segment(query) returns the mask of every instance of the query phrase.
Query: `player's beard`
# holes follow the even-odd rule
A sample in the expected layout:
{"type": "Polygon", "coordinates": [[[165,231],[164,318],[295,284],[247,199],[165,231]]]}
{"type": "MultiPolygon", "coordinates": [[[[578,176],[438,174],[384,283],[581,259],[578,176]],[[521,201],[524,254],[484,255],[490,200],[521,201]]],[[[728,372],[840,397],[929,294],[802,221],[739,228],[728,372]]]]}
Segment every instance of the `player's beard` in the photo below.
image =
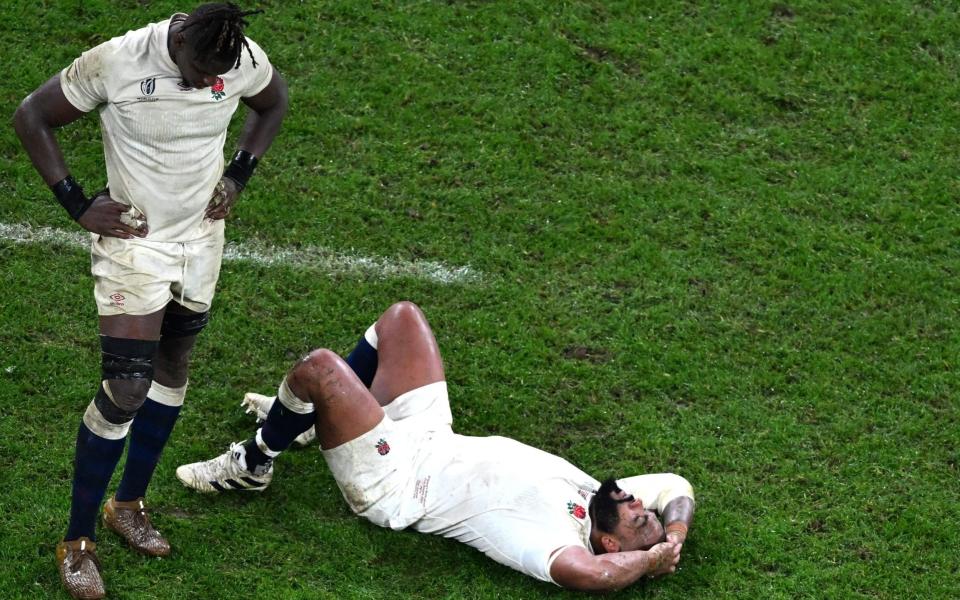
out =
{"type": "Polygon", "coordinates": [[[665,531],[663,526],[656,514],[650,511],[646,511],[647,521],[639,533],[641,538],[641,550],[646,550],[658,543],[665,541],[665,531]]]}

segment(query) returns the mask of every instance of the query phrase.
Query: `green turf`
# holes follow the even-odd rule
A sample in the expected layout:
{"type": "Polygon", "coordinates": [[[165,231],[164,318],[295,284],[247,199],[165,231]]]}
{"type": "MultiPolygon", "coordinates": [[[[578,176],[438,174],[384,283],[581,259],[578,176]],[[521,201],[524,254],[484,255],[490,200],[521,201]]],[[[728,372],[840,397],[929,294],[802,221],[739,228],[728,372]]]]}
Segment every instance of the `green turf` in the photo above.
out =
{"type": "MultiPolygon", "coordinates": [[[[670,469],[696,485],[699,511],[677,576],[634,586],[619,597],[696,598],[949,598],[957,595],[960,506],[957,356],[960,352],[958,131],[960,35],[957,4],[933,1],[725,2],[477,1],[454,2],[264,2],[249,31],[290,83],[291,109],[283,129],[230,220],[228,238],[286,247],[319,246],[363,256],[471,267],[480,276],[463,284],[227,262],[210,325],[197,347],[187,406],[150,489],[156,522],[176,546],[173,558],[153,561],[131,554],[108,531],[99,536],[107,583],[113,598],[525,598],[573,596],[500,566],[451,540],[379,529],[350,515],[317,451],[294,451],[278,460],[276,481],[265,494],[209,498],[186,491],[172,476],[176,465],[212,456],[252,430],[237,404],[245,390],[271,392],[291,362],[315,345],[346,351],[382,308],[402,297],[418,302],[434,324],[445,357],[455,421],[461,433],[507,435],[562,455],[599,477],[670,469]]],[[[0,596],[62,598],[52,552],[66,525],[75,427],[96,386],[99,360],[88,256],[76,249],[0,240],[0,325],[0,596]]],[[[133,0],[12,1],[0,7],[1,112],[9,116],[23,97],[90,45],[191,5],[133,0]]],[[[0,222],[78,230],[48,193],[8,127],[0,131],[0,222]]],[[[59,133],[69,166],[89,190],[105,183],[98,120],[90,116],[59,133]]]]}

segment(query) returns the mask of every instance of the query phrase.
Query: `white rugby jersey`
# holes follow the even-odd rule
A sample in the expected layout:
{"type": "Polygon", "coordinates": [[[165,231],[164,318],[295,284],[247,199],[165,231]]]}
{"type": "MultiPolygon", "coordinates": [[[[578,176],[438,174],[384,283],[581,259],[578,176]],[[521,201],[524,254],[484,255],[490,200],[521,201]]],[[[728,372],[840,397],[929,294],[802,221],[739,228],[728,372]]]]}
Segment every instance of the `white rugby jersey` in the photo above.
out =
{"type": "Polygon", "coordinates": [[[245,48],[242,53],[240,67],[223,74],[214,86],[202,90],[181,86],[182,77],[167,48],[169,19],[112,39],[84,53],[60,73],[61,87],[67,99],[79,110],[86,112],[99,109],[108,182],[112,198],[135,207],[145,215],[149,228],[147,239],[155,241],[187,241],[201,237],[209,229],[201,227],[205,210],[224,169],[223,150],[228,126],[241,98],[254,96],[269,84],[273,69],[262,49],[248,38],[257,65],[255,69],[245,48]]]}
{"type": "Polygon", "coordinates": [[[449,453],[432,449],[438,463],[419,469],[419,474],[430,473],[426,481],[418,480],[414,494],[424,505],[424,516],[411,526],[418,531],[454,538],[479,550],[494,560],[541,580],[552,582],[550,566],[558,554],[557,549],[575,545],[589,547],[590,520],[587,514],[588,500],[599,483],[566,460],[508,438],[500,437],[475,437],[451,434],[444,445],[449,453]]]}
{"type": "MultiPolygon", "coordinates": [[[[591,521],[587,510],[590,499],[600,483],[564,459],[508,438],[498,437],[475,437],[451,434],[441,450],[433,447],[434,463],[420,468],[412,499],[423,506],[423,516],[411,526],[418,531],[456,539],[478,549],[494,560],[538,579],[555,583],[550,574],[552,564],[562,550],[570,546],[581,546],[592,552],[590,541],[591,521]]],[[[693,498],[693,489],[686,480],[673,474],[649,474],[618,480],[620,487],[643,501],[646,509],[659,511],[675,498],[682,496],[693,498]]]]}

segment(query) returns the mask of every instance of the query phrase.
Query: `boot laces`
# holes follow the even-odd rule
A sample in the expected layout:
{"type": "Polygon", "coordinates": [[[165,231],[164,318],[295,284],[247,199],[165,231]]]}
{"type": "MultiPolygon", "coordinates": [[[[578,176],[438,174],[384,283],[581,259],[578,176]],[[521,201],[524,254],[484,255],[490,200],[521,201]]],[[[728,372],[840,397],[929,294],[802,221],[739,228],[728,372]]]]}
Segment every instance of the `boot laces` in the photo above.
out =
{"type": "Polygon", "coordinates": [[[74,572],[79,571],[82,566],[84,561],[88,559],[93,561],[99,571],[101,568],[101,564],[98,557],[92,550],[87,548],[86,540],[81,541],[80,548],[72,553],[72,559],[69,565],[70,570],[74,572]]]}

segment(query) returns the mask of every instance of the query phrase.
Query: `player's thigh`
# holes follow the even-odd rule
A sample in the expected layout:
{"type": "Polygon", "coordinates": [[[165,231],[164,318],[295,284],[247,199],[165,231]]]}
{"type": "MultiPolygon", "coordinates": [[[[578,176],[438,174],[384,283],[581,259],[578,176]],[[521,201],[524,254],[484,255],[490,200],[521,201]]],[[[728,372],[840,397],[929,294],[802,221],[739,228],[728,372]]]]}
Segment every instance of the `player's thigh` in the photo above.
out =
{"type": "Polygon", "coordinates": [[[391,306],[379,319],[376,327],[378,336],[378,366],[370,391],[382,406],[404,393],[445,379],[441,355],[434,335],[422,311],[412,302],[401,302],[391,306]]]}
{"type": "Polygon", "coordinates": [[[316,412],[316,433],[323,449],[333,448],[363,435],[371,430],[383,420],[384,412],[380,405],[347,364],[335,353],[326,349],[319,349],[312,352],[299,362],[287,375],[286,384],[292,394],[302,402],[312,403],[316,412]]]}

